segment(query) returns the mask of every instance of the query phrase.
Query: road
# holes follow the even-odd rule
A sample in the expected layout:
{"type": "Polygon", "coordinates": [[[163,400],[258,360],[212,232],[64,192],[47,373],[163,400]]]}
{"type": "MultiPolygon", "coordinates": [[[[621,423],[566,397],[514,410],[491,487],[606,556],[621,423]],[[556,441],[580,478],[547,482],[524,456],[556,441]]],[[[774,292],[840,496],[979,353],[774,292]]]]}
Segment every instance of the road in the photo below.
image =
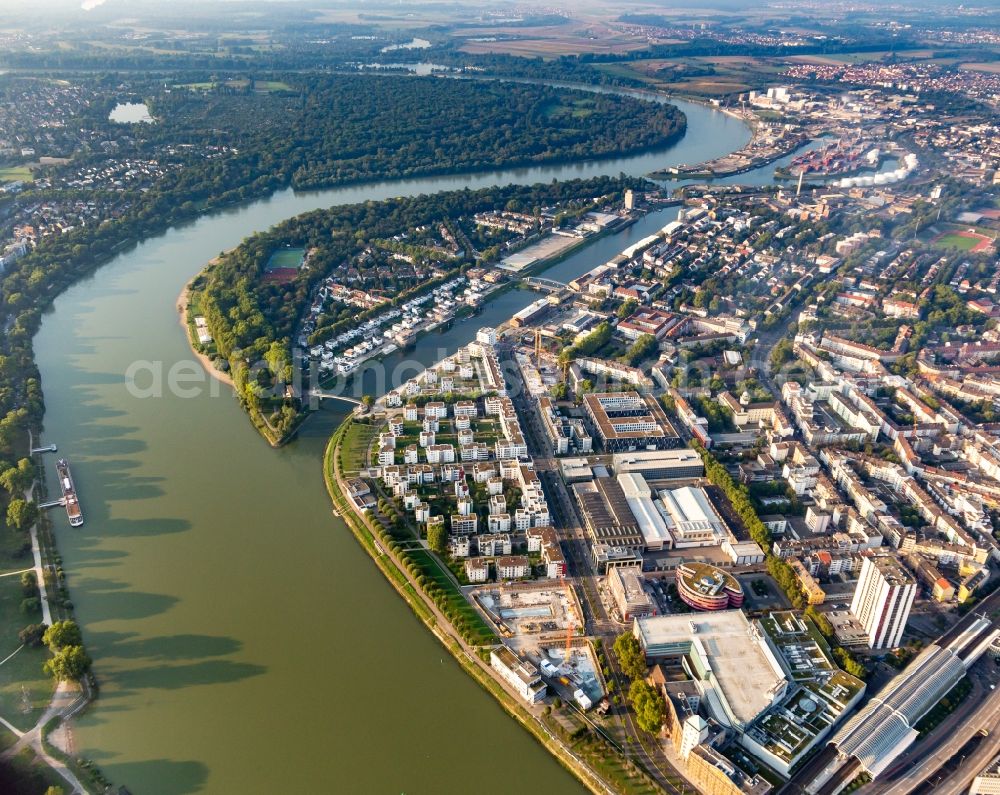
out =
{"type": "MultiPolygon", "coordinates": [[[[529,706],[492,668],[479,657],[478,649],[468,644],[432,599],[418,596],[422,603],[431,613],[434,619],[431,629],[447,647],[449,641],[453,640],[469,663],[499,685],[512,702],[528,712],[534,720],[534,724],[543,732],[558,752],[550,748],[553,753],[565,755],[564,763],[574,762],[587,780],[597,788],[612,794],[604,784],[602,779],[589,764],[579,757],[564,743],[550,732],[542,719],[542,705],[529,706]]],[[[415,594],[424,594],[423,590],[402,560],[390,547],[378,544],[381,554],[388,558],[402,575],[415,594]]],[[[340,447],[333,453],[334,477],[342,495],[350,494],[340,466],[340,447]]],[[[354,507],[350,500],[345,497],[344,512],[351,511],[356,521],[367,527],[369,523],[354,507]]]]}
{"type": "Polygon", "coordinates": [[[956,771],[935,788],[935,792],[941,795],[964,795],[968,790],[974,777],[987,766],[997,754],[998,748],[998,742],[994,736],[1000,728],[1000,716],[996,717],[992,727],[987,730],[989,734],[972,754],[960,762],[956,771]]]}
{"type": "Polygon", "coordinates": [[[60,683],[56,689],[50,704],[33,727],[28,732],[21,732],[4,720],[4,725],[18,736],[17,741],[0,756],[0,758],[11,758],[28,746],[68,784],[72,795],[85,795],[87,791],[77,777],[67,766],[47,752],[42,741],[42,735],[46,724],[56,716],[67,722],[72,717],[90,701],[86,691],[76,692],[65,683],[60,683]]]}
{"type": "MultiPolygon", "coordinates": [[[[539,415],[536,402],[527,394],[520,372],[509,350],[501,349],[500,358],[510,389],[509,393],[519,416],[527,445],[553,514],[554,524],[568,558],[571,577],[567,580],[584,595],[580,602],[584,609],[585,633],[599,639],[604,644],[605,654],[620,693],[626,693],[629,682],[619,668],[610,644],[623,628],[608,615],[596,587],[598,577],[590,557],[583,524],[559,471],[558,464],[539,415]]],[[[680,788],[674,783],[685,779],[668,761],[657,737],[647,747],[646,736],[634,722],[632,711],[626,708],[614,713],[622,720],[628,739],[626,748],[666,792],[678,794],[688,791],[682,784],[680,788]]]]}
{"type": "MultiPolygon", "coordinates": [[[[1000,685],[996,691],[989,691],[988,686],[1000,677],[988,660],[982,660],[974,666],[972,675],[973,691],[946,720],[922,740],[914,744],[892,764],[882,776],[860,790],[865,795],[872,793],[904,793],[910,789],[896,789],[900,777],[908,774],[911,767],[917,764],[922,770],[924,755],[930,752],[935,755],[939,749],[935,747],[939,741],[947,743],[954,754],[980,727],[979,709],[986,703],[981,700],[983,693],[990,693],[988,703],[992,704],[995,693],[1000,695],[1000,685]],[[965,727],[973,724],[977,727],[968,731],[965,727]],[[962,741],[953,744],[959,736],[962,741]]],[[[1000,589],[987,596],[936,641],[942,645],[951,642],[974,621],[983,616],[990,617],[1000,609],[1000,589]]],[[[834,751],[828,746],[801,769],[778,791],[778,795],[801,795],[829,758],[834,751]]],[[[998,737],[982,744],[991,746],[996,754],[997,750],[998,737]]],[[[931,774],[946,760],[939,760],[927,774],[931,774]]]]}

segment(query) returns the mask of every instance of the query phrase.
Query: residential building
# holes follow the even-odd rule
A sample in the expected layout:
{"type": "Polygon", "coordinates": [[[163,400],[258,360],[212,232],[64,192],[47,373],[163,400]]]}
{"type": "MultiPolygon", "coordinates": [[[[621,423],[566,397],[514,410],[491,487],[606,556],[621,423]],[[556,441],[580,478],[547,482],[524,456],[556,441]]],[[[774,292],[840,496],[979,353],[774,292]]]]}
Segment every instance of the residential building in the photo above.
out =
{"type": "Polygon", "coordinates": [[[470,583],[483,583],[488,581],[489,577],[490,561],[484,557],[470,558],[465,561],[465,570],[467,578],[470,583]]]}
{"type": "Polygon", "coordinates": [[[490,657],[491,665],[516,692],[530,704],[534,704],[543,700],[546,694],[546,687],[537,668],[533,663],[521,659],[505,646],[491,651],[490,657]]]}
{"type": "Polygon", "coordinates": [[[900,645],[906,622],[916,594],[916,581],[891,555],[875,555],[865,558],[850,608],[851,612],[868,633],[869,646],[874,649],[894,648],[900,645]]]}
{"type": "Polygon", "coordinates": [[[497,575],[498,580],[502,581],[520,579],[530,576],[531,572],[531,568],[529,560],[526,556],[510,556],[506,557],[501,557],[496,559],[497,575]]]}

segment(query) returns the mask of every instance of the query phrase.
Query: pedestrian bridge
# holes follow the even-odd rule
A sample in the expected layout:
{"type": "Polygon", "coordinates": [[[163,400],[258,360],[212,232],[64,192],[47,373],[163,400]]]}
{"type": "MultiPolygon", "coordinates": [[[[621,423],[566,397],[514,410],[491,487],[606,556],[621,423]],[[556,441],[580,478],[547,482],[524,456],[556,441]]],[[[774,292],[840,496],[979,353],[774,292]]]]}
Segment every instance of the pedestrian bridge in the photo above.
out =
{"type": "Polygon", "coordinates": [[[328,392],[319,388],[314,388],[308,393],[313,397],[324,399],[336,399],[351,403],[359,406],[364,405],[361,400],[333,392],[328,392]]]}
{"type": "Polygon", "coordinates": [[[567,284],[554,280],[541,277],[525,277],[522,282],[528,287],[552,293],[557,293],[567,289],[567,284]]]}

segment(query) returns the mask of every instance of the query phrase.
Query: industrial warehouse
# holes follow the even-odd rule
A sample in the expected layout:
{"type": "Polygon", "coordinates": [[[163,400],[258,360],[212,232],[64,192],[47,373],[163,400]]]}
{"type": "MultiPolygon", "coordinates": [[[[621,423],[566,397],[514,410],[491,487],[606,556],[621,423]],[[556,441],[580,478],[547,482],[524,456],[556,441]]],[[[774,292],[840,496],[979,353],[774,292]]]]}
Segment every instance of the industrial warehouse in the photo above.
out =
{"type": "Polygon", "coordinates": [[[988,619],[980,618],[943,645],[935,644],[928,645],[905,670],[896,676],[834,735],[827,749],[813,760],[802,773],[802,781],[807,791],[815,795],[833,795],[863,772],[874,778],[882,773],[919,737],[916,725],[946,693],[954,687],[997,639],[1000,633],[988,619]]]}

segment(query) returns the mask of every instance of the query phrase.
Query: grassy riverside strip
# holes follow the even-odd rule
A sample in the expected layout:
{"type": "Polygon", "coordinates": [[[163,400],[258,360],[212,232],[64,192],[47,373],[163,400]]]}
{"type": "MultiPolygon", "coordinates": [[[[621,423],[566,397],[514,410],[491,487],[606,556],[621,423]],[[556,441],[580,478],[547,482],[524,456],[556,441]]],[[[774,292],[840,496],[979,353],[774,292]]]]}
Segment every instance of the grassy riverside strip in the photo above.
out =
{"type": "Polygon", "coordinates": [[[452,634],[459,631],[448,622],[441,623],[435,609],[427,603],[434,600],[412,581],[397,563],[395,552],[382,547],[366,517],[360,514],[341,489],[340,448],[355,421],[349,416],[331,436],[324,454],[323,468],[325,484],[336,513],[345,523],[385,576],[414,612],[448,650],[465,671],[497,700],[505,710],[527,730],[593,793],[622,793],[640,795],[661,791],[640,772],[643,781],[637,782],[629,777],[627,760],[621,760],[620,767],[605,763],[606,773],[603,777],[551,732],[545,723],[518,703],[488,671],[488,646],[480,646],[475,655],[452,634]]]}

